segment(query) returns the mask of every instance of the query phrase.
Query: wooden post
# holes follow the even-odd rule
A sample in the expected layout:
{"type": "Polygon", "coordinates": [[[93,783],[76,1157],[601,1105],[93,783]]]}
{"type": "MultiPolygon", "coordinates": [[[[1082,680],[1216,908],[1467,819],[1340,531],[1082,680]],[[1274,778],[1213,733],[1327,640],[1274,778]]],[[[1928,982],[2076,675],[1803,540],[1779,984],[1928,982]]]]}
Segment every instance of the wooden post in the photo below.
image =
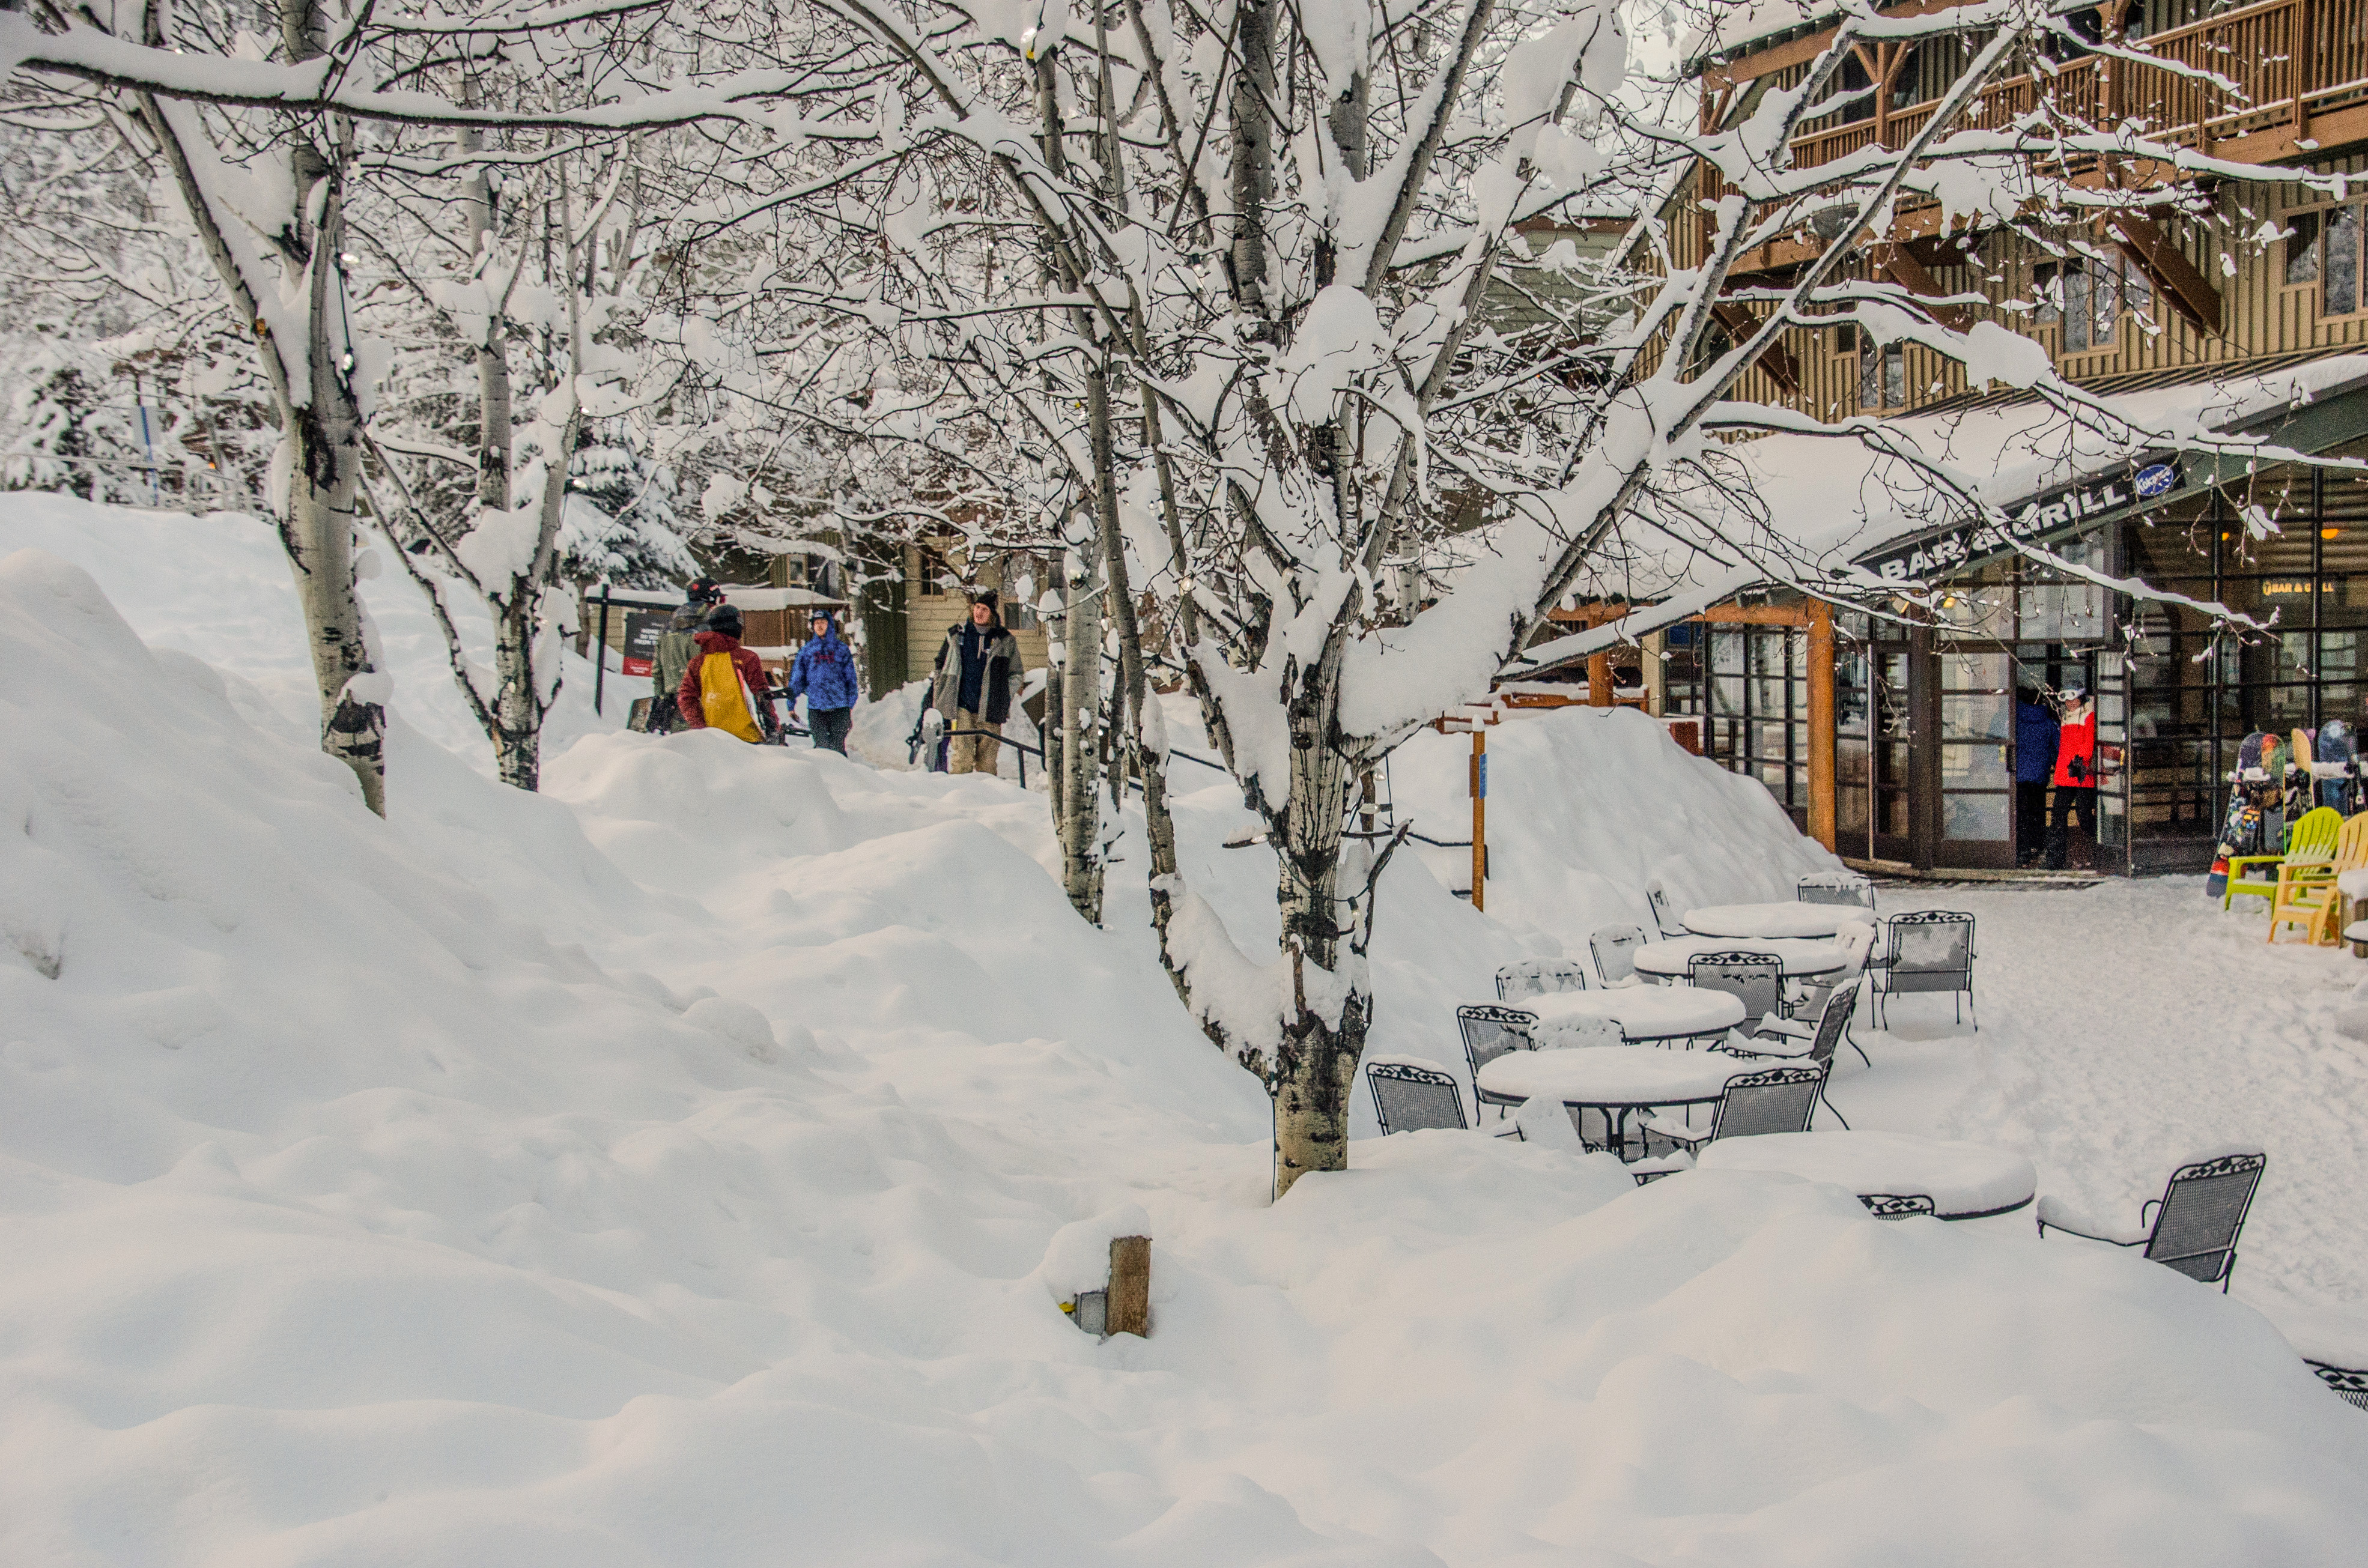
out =
{"type": "Polygon", "coordinates": [[[1831,605],[1818,600],[1811,608],[1807,642],[1808,835],[1832,852],[1837,849],[1836,730],[1833,618],[1831,605]]]}
{"type": "Polygon", "coordinates": [[[1608,649],[1589,655],[1588,665],[1589,705],[1605,709],[1613,705],[1611,654],[1608,649]]]}
{"type": "Polygon", "coordinates": [[[1656,718],[1664,714],[1667,699],[1667,673],[1665,661],[1666,631],[1654,631],[1642,639],[1642,683],[1645,693],[1646,711],[1656,718]]]}
{"type": "Polygon", "coordinates": [[[1485,882],[1486,874],[1486,765],[1484,730],[1476,726],[1473,731],[1473,751],[1470,767],[1470,786],[1472,803],[1472,905],[1477,911],[1485,911],[1485,882]]]}
{"type": "Polygon", "coordinates": [[[1110,1265],[1105,1323],[1106,1335],[1126,1333],[1147,1338],[1151,1239],[1144,1236],[1114,1237],[1110,1244],[1110,1265]]]}

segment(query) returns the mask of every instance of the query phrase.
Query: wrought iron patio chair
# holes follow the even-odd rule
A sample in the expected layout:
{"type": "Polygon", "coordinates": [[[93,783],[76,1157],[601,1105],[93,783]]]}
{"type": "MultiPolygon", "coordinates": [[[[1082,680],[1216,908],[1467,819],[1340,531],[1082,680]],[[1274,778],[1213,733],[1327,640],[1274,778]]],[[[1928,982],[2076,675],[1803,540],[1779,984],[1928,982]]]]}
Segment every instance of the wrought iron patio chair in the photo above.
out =
{"type": "Polygon", "coordinates": [[[1736,1074],[1727,1082],[1711,1129],[1706,1133],[1656,1110],[1641,1118],[1640,1126],[1646,1136],[1661,1138],[1690,1155],[1709,1142],[1727,1138],[1806,1131],[1824,1086],[1825,1070],[1815,1066],[1789,1065],[1736,1074]]]}
{"type": "Polygon", "coordinates": [[[1497,971],[1496,983],[1499,1002],[1512,1002],[1539,994],[1584,991],[1588,987],[1585,967],[1574,960],[1530,960],[1505,965],[1497,971]]]}
{"type": "Polygon", "coordinates": [[[1641,928],[1634,925],[1623,924],[1604,926],[1595,931],[1588,940],[1595,967],[1601,984],[1608,987],[1634,984],[1639,980],[1634,961],[1635,951],[1645,944],[1645,937],[1641,928]]]}
{"type": "Polygon", "coordinates": [[[1930,1196],[1918,1194],[1896,1195],[1890,1194],[1861,1195],[1861,1201],[1875,1218],[1883,1220],[1898,1220],[1912,1217],[1931,1217],[1937,1214],[1936,1203],[1930,1196]]]}
{"type": "Polygon", "coordinates": [[[2144,1256],[2202,1282],[2220,1284],[2226,1293],[2237,1259],[2237,1241],[2267,1164],[2265,1153],[2235,1153],[2181,1166],[2172,1173],[2162,1197],[2143,1206],[2138,1229],[2114,1226],[2079,1213],[2055,1198],[2041,1198],[2036,1217],[2041,1236],[2053,1229],[2124,1247],[2144,1246],[2144,1256]]]}
{"type": "Polygon", "coordinates": [[[1688,934],[1662,883],[1658,880],[1648,881],[1645,886],[1646,898],[1659,935],[1665,938],[1683,936],[1688,934]]]}
{"type": "MultiPolygon", "coordinates": [[[[1765,1019],[1757,1034],[1730,1043],[1725,1049],[1741,1055],[1809,1062],[1829,1075],[1834,1054],[1845,1037],[1856,1006],[1860,981],[1854,979],[1830,992],[1814,1027],[1784,1019],[1765,1019]]],[[[1848,1130],[1848,1121],[1827,1097],[1823,1100],[1829,1112],[1848,1130]]]]}
{"type": "Polygon", "coordinates": [[[1381,1131],[1384,1137],[1395,1132],[1425,1130],[1467,1130],[1460,1085],[1450,1073],[1435,1066],[1399,1060],[1372,1062],[1364,1069],[1381,1131]]]}
{"type": "Polygon", "coordinates": [[[1850,905],[1862,908],[1872,915],[1875,909],[1875,891],[1872,880],[1855,873],[1825,872],[1803,876],[1796,884],[1796,898],[1800,903],[1833,905],[1850,905]]]}
{"type": "Polygon", "coordinates": [[[1688,963],[1688,979],[1697,988],[1734,994],[1743,1003],[1746,1016],[1738,1029],[1746,1038],[1759,1032],[1762,1020],[1770,1017],[1782,1017],[1782,982],[1781,961],[1770,954],[1740,950],[1696,954],[1688,963]]]}
{"type": "Polygon", "coordinates": [[[2305,1358],[2305,1365],[2340,1398],[2364,1412],[2368,1412],[2368,1369],[2346,1368],[2305,1358]]]}
{"type": "Polygon", "coordinates": [[[1457,1020],[1474,1089],[1475,1120],[1480,1110],[1491,1105],[1498,1108],[1500,1119],[1507,1108],[1517,1108],[1523,1102],[1522,1097],[1492,1095],[1478,1087],[1479,1071],[1488,1062],[1511,1051],[1535,1049],[1536,1014],[1505,1006],[1474,1004],[1457,1008],[1457,1020]]]}
{"type": "Polygon", "coordinates": [[[1877,1028],[1887,1027],[1888,1002],[1895,994],[1928,993],[1963,994],[1954,1012],[1960,1023],[1973,1002],[1971,968],[1974,958],[1975,916],[1966,913],[1934,910],[1895,915],[1886,922],[1887,940],[1881,957],[1868,960],[1867,969],[1879,980],[1875,994],[1877,1028]]]}
{"type": "MultiPolygon", "coordinates": [[[[1839,969],[1800,983],[1800,998],[1793,1009],[1793,1017],[1820,1014],[1828,996],[1840,986],[1863,980],[1878,937],[1873,926],[1860,926],[1847,929],[1834,939],[1847,948],[1846,963],[1839,969]]],[[[1865,1062],[1865,1051],[1846,1033],[1845,1037],[1865,1062]]]]}

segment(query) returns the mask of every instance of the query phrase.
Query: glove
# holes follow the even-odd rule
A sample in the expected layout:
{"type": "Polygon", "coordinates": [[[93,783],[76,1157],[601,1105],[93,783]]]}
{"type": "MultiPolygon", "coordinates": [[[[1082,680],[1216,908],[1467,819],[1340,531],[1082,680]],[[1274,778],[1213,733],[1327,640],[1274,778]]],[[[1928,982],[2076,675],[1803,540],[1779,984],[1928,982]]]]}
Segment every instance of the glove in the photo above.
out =
{"type": "Polygon", "coordinates": [[[2076,781],[2084,781],[2090,777],[2090,768],[2086,759],[2075,757],[2068,762],[2066,769],[2067,775],[2076,781]]]}

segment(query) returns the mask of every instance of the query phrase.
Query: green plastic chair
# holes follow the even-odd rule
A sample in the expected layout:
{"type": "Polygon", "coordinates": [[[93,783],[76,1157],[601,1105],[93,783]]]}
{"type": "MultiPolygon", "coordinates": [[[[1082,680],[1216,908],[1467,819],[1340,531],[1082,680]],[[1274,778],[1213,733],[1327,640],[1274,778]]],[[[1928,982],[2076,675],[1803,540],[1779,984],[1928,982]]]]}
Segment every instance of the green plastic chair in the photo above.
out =
{"type": "Polygon", "coordinates": [[[2284,850],[2282,854],[2232,857],[2229,861],[2229,874],[2224,899],[2224,912],[2239,892],[2274,899],[2277,890],[2276,868],[2288,860],[2332,860],[2343,820],[2340,812],[2330,807],[2317,807],[2303,814],[2287,829],[2284,850]],[[2245,868],[2269,867],[2268,878],[2244,875],[2245,868]]]}

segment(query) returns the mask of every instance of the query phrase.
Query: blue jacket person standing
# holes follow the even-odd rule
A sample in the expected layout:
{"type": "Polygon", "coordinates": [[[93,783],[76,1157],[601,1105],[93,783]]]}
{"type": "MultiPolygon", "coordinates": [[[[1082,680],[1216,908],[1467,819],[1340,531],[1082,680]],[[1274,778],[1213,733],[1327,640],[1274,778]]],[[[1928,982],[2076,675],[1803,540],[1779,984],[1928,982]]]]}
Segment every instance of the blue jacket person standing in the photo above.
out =
{"type": "Polygon", "coordinates": [[[812,619],[813,636],[798,650],[787,686],[792,701],[803,695],[807,703],[809,727],[814,748],[835,750],[844,756],[853,708],[860,695],[851,649],[839,636],[829,612],[817,609],[812,619]]]}
{"type": "Polygon", "coordinates": [[[2056,760],[2059,727],[2054,713],[2027,687],[2017,692],[2015,723],[2016,832],[2019,863],[2027,867],[2039,859],[2045,833],[2048,782],[2056,760]]]}

